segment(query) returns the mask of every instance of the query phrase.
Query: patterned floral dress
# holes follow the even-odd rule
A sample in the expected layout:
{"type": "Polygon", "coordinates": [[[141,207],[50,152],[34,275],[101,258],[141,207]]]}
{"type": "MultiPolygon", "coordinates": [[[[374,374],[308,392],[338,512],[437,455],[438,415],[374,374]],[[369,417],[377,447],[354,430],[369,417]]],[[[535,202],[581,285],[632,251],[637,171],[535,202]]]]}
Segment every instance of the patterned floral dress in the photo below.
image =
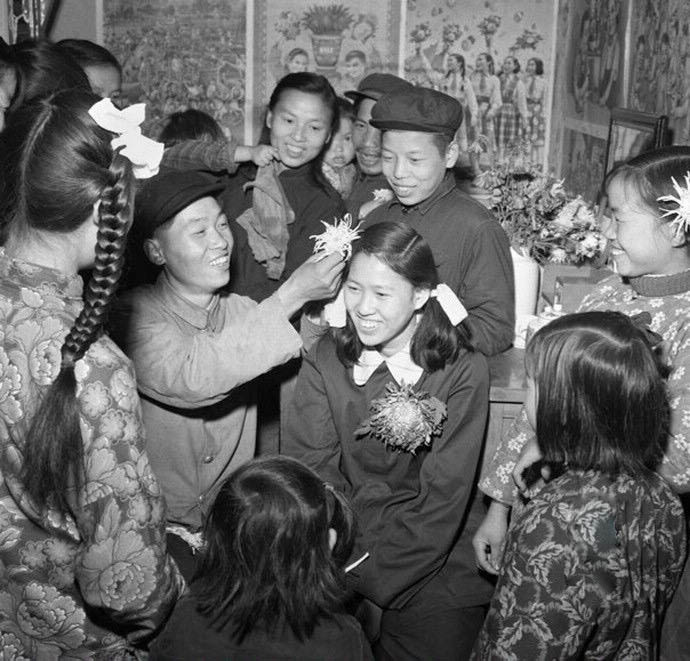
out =
{"type": "Polygon", "coordinates": [[[164,502],[144,450],[140,405],[130,362],[106,336],[95,342],[75,368],[84,453],[85,483],[79,492],[71,492],[72,514],[64,517],[51,508],[39,509],[31,500],[18,477],[22,467],[26,429],[45,390],[58,375],[63,339],[82,306],[82,279],[10,258],[0,249],[0,560],[0,656],[4,659],[128,659],[142,655],[134,649],[164,622],[183,587],[177,568],[165,553],[164,502]]]}
{"type": "MultiPolygon", "coordinates": [[[[668,380],[671,414],[669,443],[660,471],[678,493],[690,492],[690,272],[666,276],[645,276],[631,279],[629,284],[617,276],[612,276],[601,281],[595,290],[582,301],[578,311],[603,310],[615,310],[631,315],[649,311],[652,318],[651,329],[663,336],[665,357],[672,370],[668,380]]],[[[534,434],[523,410],[514,424],[499,444],[491,461],[485,466],[479,486],[481,490],[495,500],[511,505],[518,494],[511,473],[523,447],[534,434]]]]}
{"type": "Polygon", "coordinates": [[[653,473],[611,478],[597,471],[569,471],[545,486],[515,519],[508,533],[502,569],[485,623],[475,648],[474,659],[488,660],[527,659],[534,661],[564,659],[657,659],[661,619],[679,578],[685,554],[685,525],[681,503],[664,481],[653,473]]]}

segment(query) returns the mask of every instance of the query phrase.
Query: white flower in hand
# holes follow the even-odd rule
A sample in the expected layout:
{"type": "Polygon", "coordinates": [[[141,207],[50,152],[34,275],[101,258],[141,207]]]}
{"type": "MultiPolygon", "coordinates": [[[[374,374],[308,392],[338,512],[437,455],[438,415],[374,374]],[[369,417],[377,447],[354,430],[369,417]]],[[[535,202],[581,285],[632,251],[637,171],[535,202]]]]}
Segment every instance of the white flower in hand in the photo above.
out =
{"type": "Polygon", "coordinates": [[[393,191],[389,189],[385,189],[377,189],[373,191],[374,201],[385,202],[393,200],[393,191]]]}
{"type": "Polygon", "coordinates": [[[309,238],[315,239],[314,253],[320,253],[320,259],[321,259],[338,251],[344,259],[348,259],[352,252],[352,242],[359,238],[360,234],[359,230],[361,223],[352,228],[352,218],[350,214],[346,214],[342,219],[336,220],[335,224],[331,225],[321,220],[326,229],[322,234],[316,235],[311,235],[309,238]]]}

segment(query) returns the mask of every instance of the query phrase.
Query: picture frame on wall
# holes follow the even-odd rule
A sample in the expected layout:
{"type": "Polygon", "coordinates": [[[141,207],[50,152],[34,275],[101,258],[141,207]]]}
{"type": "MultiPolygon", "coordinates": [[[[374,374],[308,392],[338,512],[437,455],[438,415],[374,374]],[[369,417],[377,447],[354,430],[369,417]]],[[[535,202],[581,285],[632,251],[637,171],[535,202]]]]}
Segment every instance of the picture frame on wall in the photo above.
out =
{"type": "Polygon", "coordinates": [[[616,166],[643,152],[658,148],[668,143],[668,117],[625,108],[614,108],[611,112],[606,151],[606,158],[604,171],[605,175],[616,166]]]}
{"type": "Polygon", "coordinates": [[[7,34],[9,43],[16,43],[28,39],[50,38],[51,32],[60,8],[61,0],[4,0],[3,17],[7,16],[7,34]]]}

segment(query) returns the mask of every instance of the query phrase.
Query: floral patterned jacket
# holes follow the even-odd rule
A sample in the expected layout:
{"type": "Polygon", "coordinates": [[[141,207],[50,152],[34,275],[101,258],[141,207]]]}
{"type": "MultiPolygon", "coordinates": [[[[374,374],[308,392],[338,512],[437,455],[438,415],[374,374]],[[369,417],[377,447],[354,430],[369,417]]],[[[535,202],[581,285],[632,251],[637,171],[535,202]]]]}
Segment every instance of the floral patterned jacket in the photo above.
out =
{"type": "Polygon", "coordinates": [[[610,477],[596,471],[569,471],[547,484],[512,522],[507,537],[503,564],[488,614],[475,647],[473,660],[497,660],[644,659],[658,658],[658,644],[662,617],[680,577],[685,555],[685,526],[682,505],[666,482],[654,474],[610,477]]]}
{"type": "Polygon", "coordinates": [[[37,407],[41,394],[59,373],[61,343],[82,305],[80,278],[10,258],[0,249],[0,550],[0,657],[16,659],[125,659],[144,654],[135,649],[164,622],[184,585],[176,567],[165,551],[164,501],[143,449],[143,432],[138,395],[130,362],[106,336],[95,342],[75,367],[84,451],[85,482],[80,491],[70,494],[72,516],[63,516],[51,509],[38,509],[24,490],[19,478],[27,426],[37,407]]]}
{"type": "MultiPolygon", "coordinates": [[[[578,311],[613,310],[632,315],[648,311],[652,318],[651,329],[664,337],[663,347],[665,358],[672,369],[668,381],[668,388],[671,411],[670,437],[665,456],[659,471],[671,484],[678,493],[690,492],[690,272],[668,276],[646,276],[633,279],[629,285],[615,275],[603,280],[592,293],[583,299],[578,311]]],[[[512,478],[512,471],[523,447],[534,434],[523,410],[497,447],[492,459],[484,468],[479,486],[481,490],[495,500],[511,506],[517,495],[517,489],[512,478]]]]}

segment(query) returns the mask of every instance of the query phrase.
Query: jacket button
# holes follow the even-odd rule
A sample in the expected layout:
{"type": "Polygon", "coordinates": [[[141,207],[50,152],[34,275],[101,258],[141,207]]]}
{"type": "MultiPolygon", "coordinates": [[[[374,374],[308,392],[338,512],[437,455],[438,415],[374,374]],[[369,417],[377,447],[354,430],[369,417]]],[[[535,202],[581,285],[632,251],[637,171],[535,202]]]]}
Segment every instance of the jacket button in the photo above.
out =
{"type": "Polygon", "coordinates": [[[208,455],[203,458],[203,462],[206,464],[209,464],[213,462],[214,458],[214,456],[212,455],[208,455]]]}

